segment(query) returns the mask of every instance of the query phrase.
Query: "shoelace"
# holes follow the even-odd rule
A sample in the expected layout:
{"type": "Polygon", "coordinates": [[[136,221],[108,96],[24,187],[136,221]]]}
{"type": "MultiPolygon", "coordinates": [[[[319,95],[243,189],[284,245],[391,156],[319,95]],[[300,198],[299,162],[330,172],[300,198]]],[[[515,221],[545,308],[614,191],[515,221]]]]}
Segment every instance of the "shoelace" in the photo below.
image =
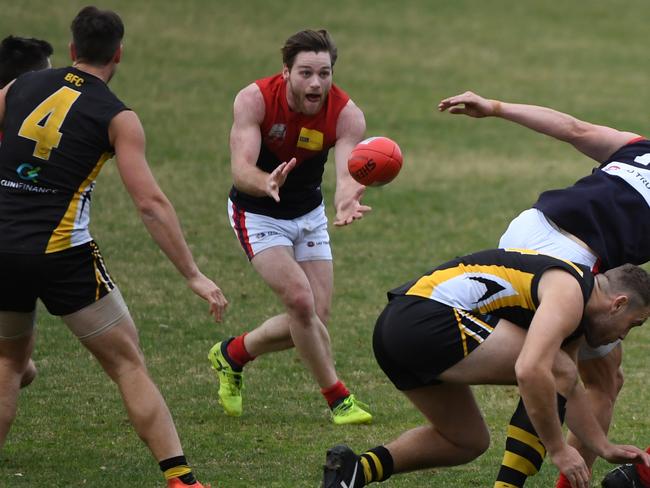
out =
{"type": "Polygon", "coordinates": [[[355,405],[365,410],[370,408],[368,405],[356,399],[353,395],[349,395],[340,405],[335,408],[335,413],[343,413],[348,411],[352,409],[355,405]]]}

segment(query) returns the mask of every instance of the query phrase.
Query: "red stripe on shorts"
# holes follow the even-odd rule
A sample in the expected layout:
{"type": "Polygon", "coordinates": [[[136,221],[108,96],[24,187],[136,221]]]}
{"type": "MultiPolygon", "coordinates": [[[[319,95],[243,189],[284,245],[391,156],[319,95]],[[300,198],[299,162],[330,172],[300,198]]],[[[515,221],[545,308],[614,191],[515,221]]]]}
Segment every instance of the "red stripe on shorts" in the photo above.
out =
{"type": "Polygon", "coordinates": [[[233,210],[233,214],[232,216],[236,233],[241,245],[250,261],[254,257],[254,253],[252,248],[249,242],[248,232],[246,228],[246,222],[245,211],[237,208],[234,203],[232,204],[233,210]]]}

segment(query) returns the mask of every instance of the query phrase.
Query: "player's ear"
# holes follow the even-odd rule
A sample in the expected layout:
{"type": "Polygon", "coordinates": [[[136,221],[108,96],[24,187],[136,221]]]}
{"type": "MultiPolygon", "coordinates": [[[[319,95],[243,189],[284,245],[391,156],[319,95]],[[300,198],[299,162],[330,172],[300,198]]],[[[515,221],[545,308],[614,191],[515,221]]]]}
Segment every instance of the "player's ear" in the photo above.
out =
{"type": "Polygon", "coordinates": [[[75,62],[77,59],[76,47],[74,43],[72,41],[69,43],[69,47],[70,57],[73,62],[75,62]]]}
{"type": "Polygon", "coordinates": [[[113,61],[116,65],[117,64],[121,61],[121,58],[123,50],[123,46],[124,45],[120,44],[113,57],[113,61]]]}
{"type": "Polygon", "coordinates": [[[629,298],[625,295],[619,295],[614,298],[614,299],[612,303],[611,310],[614,314],[615,313],[619,312],[625,308],[629,302],[629,298]]]}
{"type": "Polygon", "coordinates": [[[285,64],[283,65],[282,73],[283,79],[286,80],[289,78],[290,70],[290,68],[285,64]]]}

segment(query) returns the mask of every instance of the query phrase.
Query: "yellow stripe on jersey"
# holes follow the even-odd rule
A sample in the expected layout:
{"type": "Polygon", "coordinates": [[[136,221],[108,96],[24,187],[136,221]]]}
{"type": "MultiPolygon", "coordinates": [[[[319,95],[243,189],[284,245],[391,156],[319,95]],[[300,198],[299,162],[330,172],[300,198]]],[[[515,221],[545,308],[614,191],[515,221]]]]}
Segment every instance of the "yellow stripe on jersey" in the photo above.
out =
{"type": "MultiPolygon", "coordinates": [[[[514,293],[510,295],[496,298],[487,301],[477,308],[483,314],[505,307],[516,306],[531,310],[536,308],[533,301],[531,291],[534,274],[505,266],[497,265],[465,264],[461,263],[455,267],[441,270],[435,270],[432,274],[421,277],[405,294],[414,295],[436,300],[435,292],[437,288],[442,288],[446,283],[455,278],[468,274],[479,276],[492,276],[510,284],[514,293]]],[[[475,309],[476,302],[459,304],[465,309],[475,309]]],[[[463,296],[454,296],[462,302],[463,296]]],[[[454,294],[454,290],[449,291],[454,294]]]]}
{"type": "MultiPolygon", "coordinates": [[[[579,275],[579,276],[583,277],[584,275],[583,271],[574,263],[570,261],[554,255],[548,255],[563,262],[571,266],[579,275]]],[[[538,255],[543,254],[536,251],[527,249],[511,248],[506,248],[505,251],[512,252],[517,252],[521,254],[538,255]]]]}
{"type": "Polygon", "coordinates": [[[72,247],[72,235],[74,228],[79,203],[84,192],[95,179],[106,161],[113,155],[107,152],[102,155],[89,175],[82,183],[74,195],[62,219],[51,235],[45,253],[57,252],[72,247]]]}
{"type": "Polygon", "coordinates": [[[527,459],[517,454],[513,453],[509,451],[506,451],[503,460],[502,465],[506,466],[510,468],[526,475],[531,476],[537,473],[538,469],[527,459]]]}
{"type": "Polygon", "coordinates": [[[495,482],[495,483],[493,488],[520,488],[518,486],[503,482],[499,481],[495,482]]]}
{"type": "Polygon", "coordinates": [[[322,132],[315,130],[308,129],[303,127],[301,128],[296,147],[314,151],[319,151],[323,149],[324,135],[322,132]]]}

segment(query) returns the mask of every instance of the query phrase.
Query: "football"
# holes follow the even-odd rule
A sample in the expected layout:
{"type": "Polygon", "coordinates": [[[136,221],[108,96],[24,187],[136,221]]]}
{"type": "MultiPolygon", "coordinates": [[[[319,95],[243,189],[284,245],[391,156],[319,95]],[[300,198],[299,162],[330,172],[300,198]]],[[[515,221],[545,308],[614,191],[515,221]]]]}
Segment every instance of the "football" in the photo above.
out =
{"type": "Polygon", "coordinates": [[[367,186],[381,186],[393,180],[397,175],[401,169],[403,160],[400,148],[393,140],[385,137],[371,137],[358,143],[352,151],[348,160],[348,168],[350,173],[355,180],[360,183],[367,186]]]}

